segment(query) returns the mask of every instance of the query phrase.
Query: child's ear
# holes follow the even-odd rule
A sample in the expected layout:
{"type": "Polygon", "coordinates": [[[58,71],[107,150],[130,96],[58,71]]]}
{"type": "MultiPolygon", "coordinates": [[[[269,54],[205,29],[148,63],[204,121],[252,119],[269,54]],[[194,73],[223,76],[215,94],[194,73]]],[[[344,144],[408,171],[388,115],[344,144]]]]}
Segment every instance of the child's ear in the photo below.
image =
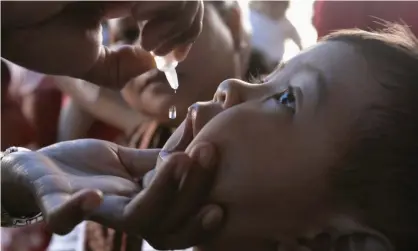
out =
{"type": "Polygon", "coordinates": [[[341,235],[336,235],[336,232],[331,233],[322,233],[318,234],[312,238],[298,238],[297,241],[286,245],[279,244],[277,251],[290,251],[295,250],[300,251],[304,250],[315,251],[384,251],[393,251],[392,246],[379,236],[373,234],[361,232],[341,235]]]}
{"type": "MultiPolygon", "coordinates": [[[[360,223],[352,217],[348,216],[339,216],[334,218],[324,233],[331,238],[331,242],[332,250],[339,251],[344,251],[348,250],[353,251],[391,251],[395,250],[391,242],[385,235],[380,232],[376,230],[366,226],[360,223]]],[[[313,243],[318,242],[318,237],[321,235],[316,235],[313,243]]]]}
{"type": "Polygon", "coordinates": [[[277,240],[279,244],[277,251],[309,250],[310,251],[389,251],[393,251],[395,250],[392,244],[386,236],[379,232],[363,225],[349,216],[337,216],[339,217],[334,217],[325,225],[317,227],[315,231],[310,231],[302,236],[296,236],[292,237],[287,240],[280,238],[277,240]]]}
{"type": "Polygon", "coordinates": [[[340,251],[348,250],[355,251],[392,251],[391,247],[386,244],[385,240],[380,239],[379,236],[371,235],[364,233],[354,233],[349,235],[341,236],[336,240],[334,241],[333,245],[333,250],[340,251]]]}

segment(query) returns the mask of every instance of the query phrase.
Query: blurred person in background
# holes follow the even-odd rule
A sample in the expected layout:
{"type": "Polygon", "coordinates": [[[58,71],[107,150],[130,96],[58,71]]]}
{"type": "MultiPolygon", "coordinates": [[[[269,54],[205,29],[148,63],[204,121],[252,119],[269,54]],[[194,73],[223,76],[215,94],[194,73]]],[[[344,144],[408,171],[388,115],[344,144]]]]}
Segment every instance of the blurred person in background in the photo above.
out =
{"type": "Polygon", "coordinates": [[[4,125],[2,135],[1,145],[3,150],[9,147],[17,145],[29,147],[33,149],[43,147],[52,144],[56,142],[57,126],[57,122],[60,111],[61,99],[62,94],[59,89],[42,74],[28,70],[15,64],[6,60],[2,59],[2,74],[5,78],[8,75],[9,80],[2,85],[2,92],[5,98],[2,104],[2,111],[5,111],[2,115],[4,125]],[[20,117],[19,121],[16,117],[20,117]]]}
{"type": "MultiPolygon", "coordinates": [[[[51,81],[54,81],[59,88],[63,91],[64,97],[58,127],[58,141],[63,141],[84,138],[93,138],[117,142],[121,136],[131,133],[138,123],[143,120],[143,116],[131,109],[121,96],[120,92],[111,90],[106,88],[100,88],[86,81],[81,80],[68,77],[62,77],[50,76],[51,81]]],[[[116,49],[115,44],[111,41],[114,41],[114,36],[109,29],[109,24],[107,21],[103,23],[103,43],[111,48],[116,49]]],[[[132,43],[123,43],[126,44],[134,44],[132,43]]]]}
{"type": "Polygon", "coordinates": [[[286,12],[289,7],[289,1],[250,1],[249,6],[250,10],[249,14],[252,28],[252,37],[251,42],[253,47],[252,62],[255,65],[251,67],[257,71],[250,73],[255,76],[262,74],[266,74],[272,71],[277,64],[281,62],[285,49],[285,44],[286,40],[291,40],[298,46],[301,51],[302,48],[301,39],[295,27],[286,17],[286,12]]]}
{"type": "Polygon", "coordinates": [[[319,39],[336,30],[342,29],[359,28],[359,29],[374,30],[380,27],[380,23],[387,21],[390,22],[402,22],[409,26],[412,32],[416,35],[418,35],[418,1],[331,1],[317,0],[314,4],[313,24],[317,31],[319,39]]]}
{"type": "Polygon", "coordinates": [[[1,123],[1,149],[2,151],[14,145],[28,146],[34,142],[34,130],[28,119],[23,115],[22,108],[18,100],[12,95],[11,86],[16,78],[16,75],[12,64],[2,59],[1,62],[1,112],[2,116],[1,123]]]}

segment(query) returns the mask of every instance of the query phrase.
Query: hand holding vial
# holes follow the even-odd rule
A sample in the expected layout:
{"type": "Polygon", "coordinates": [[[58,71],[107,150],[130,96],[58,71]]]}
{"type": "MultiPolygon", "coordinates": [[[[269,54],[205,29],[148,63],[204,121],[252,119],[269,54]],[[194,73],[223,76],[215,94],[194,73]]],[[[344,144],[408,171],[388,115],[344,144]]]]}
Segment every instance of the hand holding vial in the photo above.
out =
{"type": "Polygon", "coordinates": [[[97,85],[115,89],[121,89],[130,80],[155,67],[153,57],[149,54],[150,50],[159,56],[165,55],[179,47],[191,44],[201,32],[203,15],[203,1],[143,1],[139,2],[45,2],[41,3],[23,2],[2,2],[2,26],[7,32],[2,38],[2,57],[31,70],[52,75],[62,75],[80,78],[97,85]],[[141,32],[141,46],[124,46],[112,51],[101,43],[102,30],[101,21],[108,19],[121,17],[131,15],[138,22],[147,21],[141,32]]]}

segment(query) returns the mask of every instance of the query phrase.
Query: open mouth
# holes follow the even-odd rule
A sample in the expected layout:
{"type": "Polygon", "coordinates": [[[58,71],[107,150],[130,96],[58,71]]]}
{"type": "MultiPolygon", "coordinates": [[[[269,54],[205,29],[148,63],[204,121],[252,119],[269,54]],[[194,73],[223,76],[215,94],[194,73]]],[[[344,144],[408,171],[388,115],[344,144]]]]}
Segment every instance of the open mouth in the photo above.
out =
{"type": "Polygon", "coordinates": [[[170,146],[169,145],[167,149],[160,151],[159,156],[162,159],[168,155],[174,152],[184,152],[196,135],[197,132],[194,127],[194,122],[195,112],[191,109],[190,109],[182,125],[183,129],[182,131],[176,131],[175,134],[179,133],[177,140],[179,137],[179,139],[176,143],[172,144],[168,142],[167,142],[170,146]]]}
{"type": "MultiPolygon", "coordinates": [[[[161,150],[159,153],[159,161],[162,161],[168,156],[172,153],[177,152],[184,152],[194,138],[196,134],[195,135],[193,116],[194,113],[191,108],[187,114],[187,116],[182,125],[183,126],[183,130],[181,131],[177,131],[181,134],[180,138],[174,146],[175,147],[170,147],[167,149],[161,150]]],[[[146,184],[150,184],[150,182],[153,178],[155,174],[155,170],[147,173],[142,182],[142,184],[146,184]]]]}
{"type": "Polygon", "coordinates": [[[209,102],[200,102],[196,103],[189,108],[186,118],[180,126],[168,140],[160,153],[160,157],[162,158],[166,155],[175,152],[184,152],[197,135],[203,130],[209,122],[224,110],[220,103],[208,101],[209,102]]]}
{"type": "Polygon", "coordinates": [[[195,136],[193,123],[192,110],[189,110],[189,111],[186,118],[184,122],[184,129],[181,137],[177,144],[168,152],[185,151],[187,147],[191,142],[195,136]]]}

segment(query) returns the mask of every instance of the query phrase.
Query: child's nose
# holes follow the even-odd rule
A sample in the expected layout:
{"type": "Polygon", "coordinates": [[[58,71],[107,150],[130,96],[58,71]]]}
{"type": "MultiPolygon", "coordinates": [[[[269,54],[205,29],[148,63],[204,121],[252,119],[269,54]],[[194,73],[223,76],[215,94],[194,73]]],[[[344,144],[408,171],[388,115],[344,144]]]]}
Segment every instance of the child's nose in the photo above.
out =
{"type": "Polygon", "coordinates": [[[252,84],[236,79],[228,79],[223,82],[219,85],[214,97],[213,101],[216,102],[222,103],[223,108],[226,109],[238,104],[245,102],[249,100],[257,98],[259,92],[258,90],[262,86],[252,84]]]}

